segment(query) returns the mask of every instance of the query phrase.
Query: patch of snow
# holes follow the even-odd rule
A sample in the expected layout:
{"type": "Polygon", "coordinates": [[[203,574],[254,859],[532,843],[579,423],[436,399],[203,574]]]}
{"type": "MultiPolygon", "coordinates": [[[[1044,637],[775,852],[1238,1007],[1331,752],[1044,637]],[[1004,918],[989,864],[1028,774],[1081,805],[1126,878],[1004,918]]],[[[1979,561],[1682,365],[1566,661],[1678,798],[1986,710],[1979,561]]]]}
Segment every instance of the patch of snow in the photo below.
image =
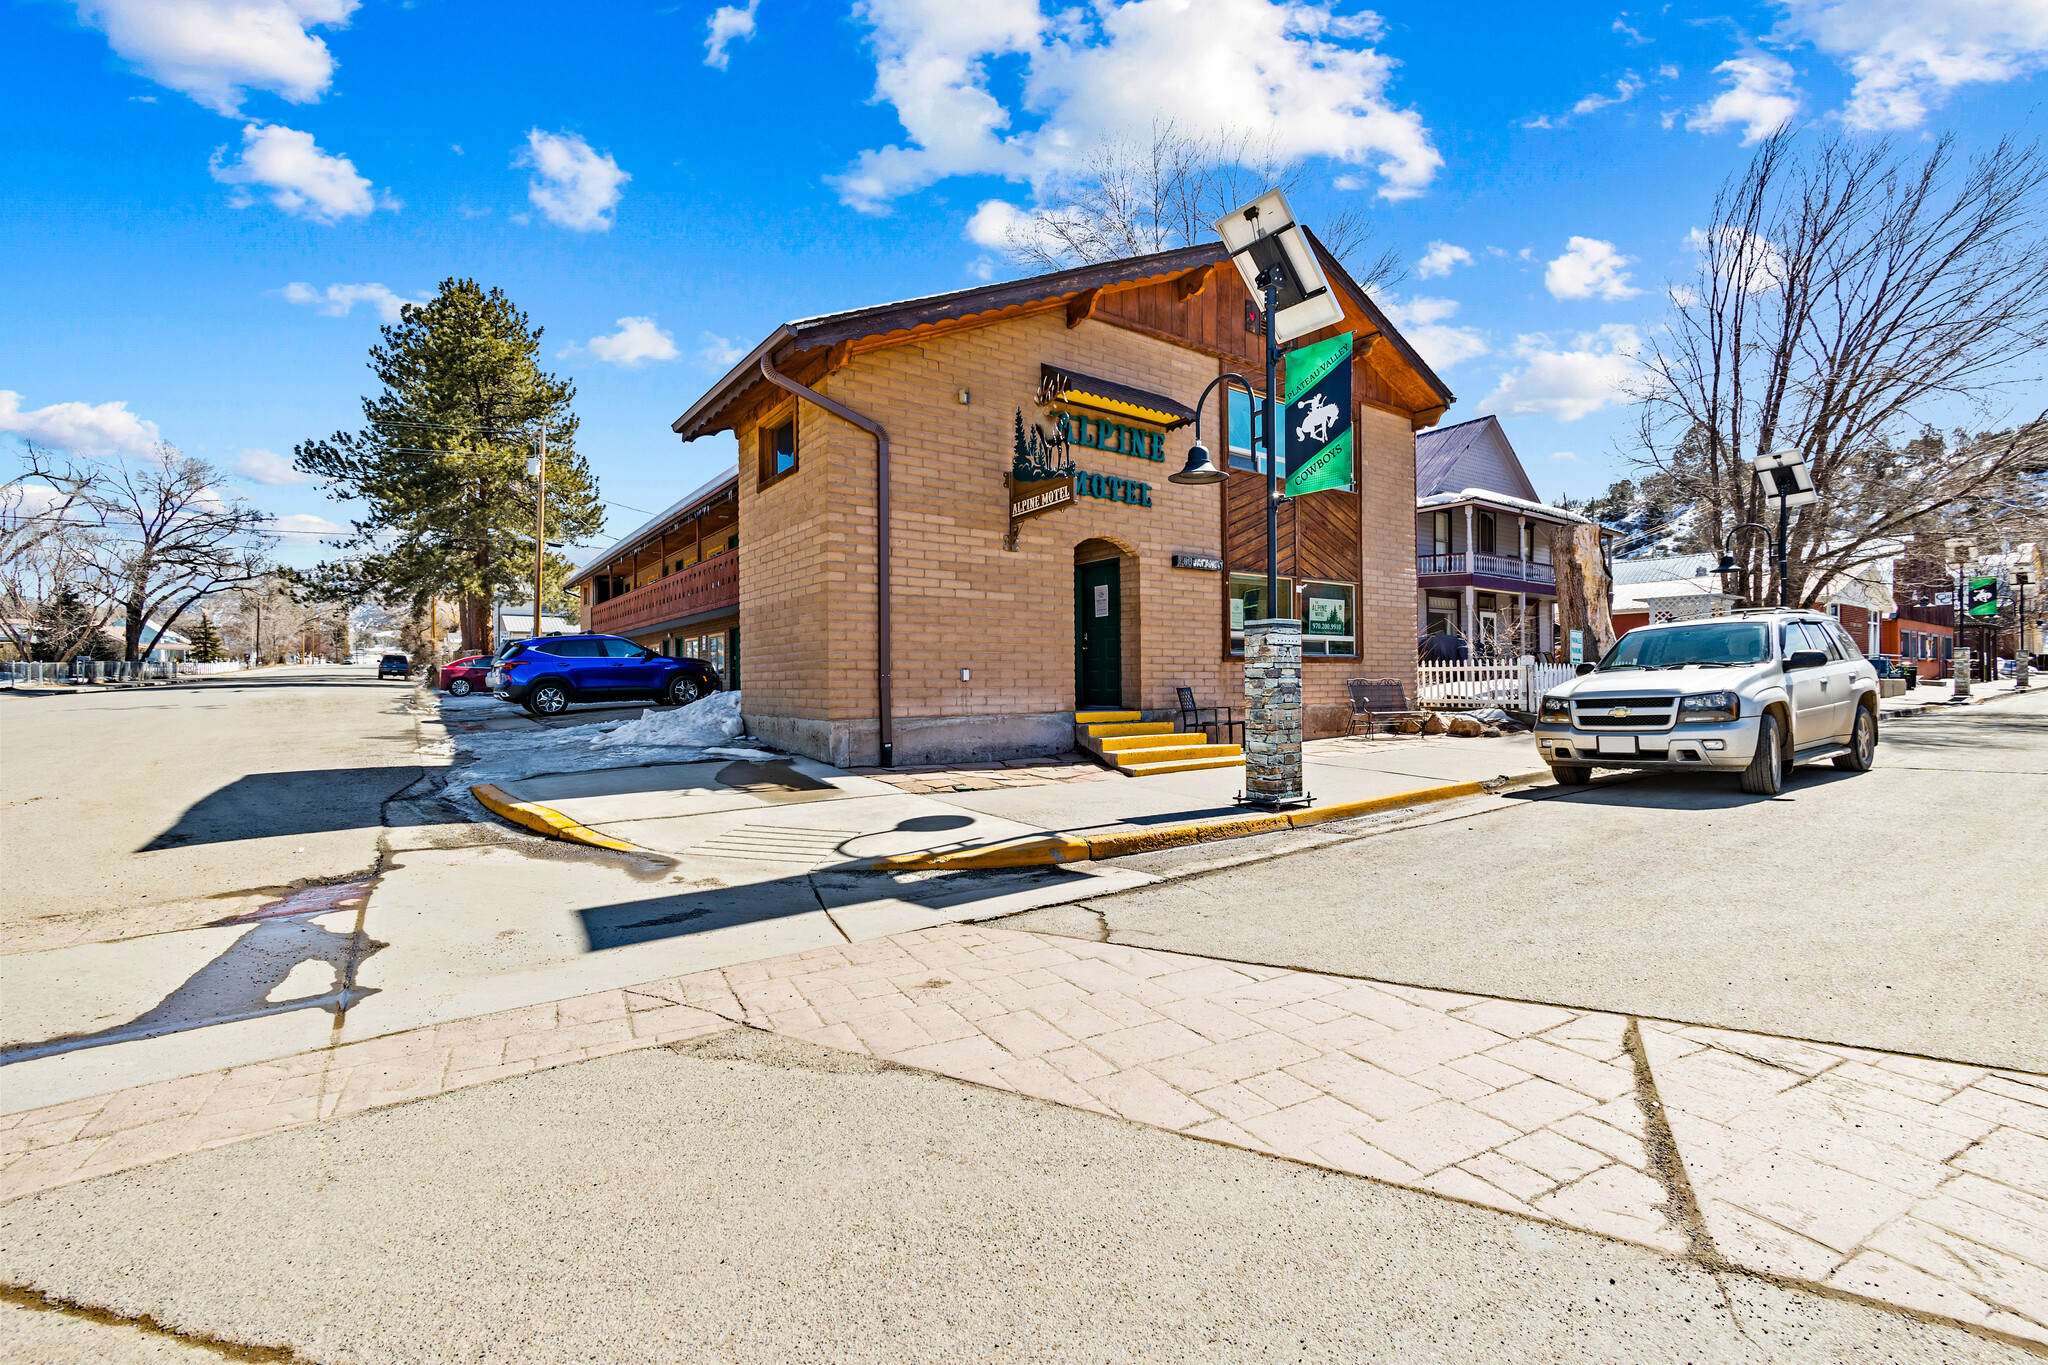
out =
{"type": "Polygon", "coordinates": [[[721,744],[744,733],[744,724],[740,714],[740,691],[716,692],[677,709],[647,709],[638,720],[627,722],[591,741],[597,745],[704,747],[721,744]]]}

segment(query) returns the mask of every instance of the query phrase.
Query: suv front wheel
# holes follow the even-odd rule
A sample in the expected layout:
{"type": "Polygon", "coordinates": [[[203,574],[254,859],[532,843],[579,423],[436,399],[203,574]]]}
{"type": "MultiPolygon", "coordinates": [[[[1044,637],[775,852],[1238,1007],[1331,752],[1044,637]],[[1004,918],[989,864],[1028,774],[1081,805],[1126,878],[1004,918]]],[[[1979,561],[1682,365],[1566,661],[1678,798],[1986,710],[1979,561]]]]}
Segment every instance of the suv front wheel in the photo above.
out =
{"type": "Polygon", "coordinates": [[[679,673],[670,682],[664,691],[662,699],[666,704],[674,706],[686,706],[700,699],[703,694],[703,688],[699,679],[688,673],[679,673]]]}
{"type": "Polygon", "coordinates": [[[1552,766],[1554,780],[1560,785],[1584,785],[1590,782],[1592,775],[1592,768],[1585,765],[1557,764],[1552,766]]]}
{"type": "Polygon", "coordinates": [[[1754,756],[1741,775],[1742,788],[1747,793],[1774,797],[1780,792],[1783,780],[1783,757],[1780,736],[1780,724],[1776,715],[1768,713],[1760,719],[1754,756]]]}
{"type": "Polygon", "coordinates": [[[563,684],[549,681],[540,683],[531,688],[525,699],[525,707],[535,716],[550,717],[562,714],[569,708],[569,697],[563,684]]]}

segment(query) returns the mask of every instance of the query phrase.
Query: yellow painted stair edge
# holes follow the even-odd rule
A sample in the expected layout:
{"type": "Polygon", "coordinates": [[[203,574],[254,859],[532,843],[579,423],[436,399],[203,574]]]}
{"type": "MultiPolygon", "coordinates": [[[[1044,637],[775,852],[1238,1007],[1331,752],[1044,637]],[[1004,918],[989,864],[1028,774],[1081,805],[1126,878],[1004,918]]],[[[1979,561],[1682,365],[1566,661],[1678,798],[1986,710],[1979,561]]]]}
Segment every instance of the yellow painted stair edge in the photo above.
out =
{"type": "Polygon", "coordinates": [[[638,853],[647,851],[634,844],[610,838],[575,822],[563,813],[548,806],[518,800],[493,784],[481,784],[470,789],[478,801],[495,813],[517,824],[540,833],[568,841],[607,850],[638,853]]]}
{"type": "Polygon", "coordinates": [[[875,859],[870,865],[874,870],[899,871],[1038,866],[1107,858],[1315,825],[1341,819],[1480,794],[1497,784],[1469,781],[1432,786],[1392,795],[1268,815],[1247,816],[1209,822],[1193,822],[1090,836],[1053,835],[982,848],[943,853],[913,853],[875,859]]]}

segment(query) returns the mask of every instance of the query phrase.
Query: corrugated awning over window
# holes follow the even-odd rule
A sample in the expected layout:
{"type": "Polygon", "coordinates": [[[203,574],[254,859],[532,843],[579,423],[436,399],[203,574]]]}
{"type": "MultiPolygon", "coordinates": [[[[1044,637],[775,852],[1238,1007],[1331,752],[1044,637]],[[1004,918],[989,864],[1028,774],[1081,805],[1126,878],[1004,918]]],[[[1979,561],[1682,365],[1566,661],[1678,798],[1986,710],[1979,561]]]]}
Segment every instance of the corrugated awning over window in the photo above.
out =
{"type": "Polygon", "coordinates": [[[1043,404],[1058,403],[1150,424],[1171,430],[1192,422],[1196,416],[1193,409],[1166,396],[1048,364],[1042,364],[1038,401],[1043,404]]]}

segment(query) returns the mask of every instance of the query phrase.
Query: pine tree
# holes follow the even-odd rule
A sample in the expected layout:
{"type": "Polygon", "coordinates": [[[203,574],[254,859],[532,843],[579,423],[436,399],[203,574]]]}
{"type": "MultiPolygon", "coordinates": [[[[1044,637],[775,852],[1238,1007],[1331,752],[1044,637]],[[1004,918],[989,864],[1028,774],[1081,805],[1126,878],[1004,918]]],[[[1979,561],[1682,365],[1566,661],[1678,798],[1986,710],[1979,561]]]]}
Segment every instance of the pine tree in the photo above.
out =
{"type": "Polygon", "coordinates": [[[101,622],[77,592],[68,585],[60,585],[35,611],[32,630],[32,656],[38,662],[64,662],[81,655],[96,660],[119,659],[119,652],[101,628],[101,622]]]}
{"type": "Polygon", "coordinates": [[[223,646],[220,634],[206,613],[202,613],[189,633],[191,658],[194,662],[207,663],[219,661],[223,656],[223,646]]]}
{"type": "MultiPolygon", "coordinates": [[[[554,543],[575,543],[596,533],[603,521],[595,480],[575,446],[574,384],[541,370],[536,362],[542,334],[501,290],[449,278],[432,301],[403,307],[400,322],[384,327],[368,362],[383,391],[364,400],[365,429],[296,447],[295,465],[327,483],[330,496],[368,503],[341,560],[313,574],[322,596],[350,602],[376,597],[422,607],[437,595],[461,600],[464,650],[484,648],[492,603],[531,582],[534,562],[534,489],[525,464],[541,431],[547,436],[547,530],[554,543]]],[[[558,582],[574,567],[565,556],[549,554],[546,575],[558,582]]]]}

